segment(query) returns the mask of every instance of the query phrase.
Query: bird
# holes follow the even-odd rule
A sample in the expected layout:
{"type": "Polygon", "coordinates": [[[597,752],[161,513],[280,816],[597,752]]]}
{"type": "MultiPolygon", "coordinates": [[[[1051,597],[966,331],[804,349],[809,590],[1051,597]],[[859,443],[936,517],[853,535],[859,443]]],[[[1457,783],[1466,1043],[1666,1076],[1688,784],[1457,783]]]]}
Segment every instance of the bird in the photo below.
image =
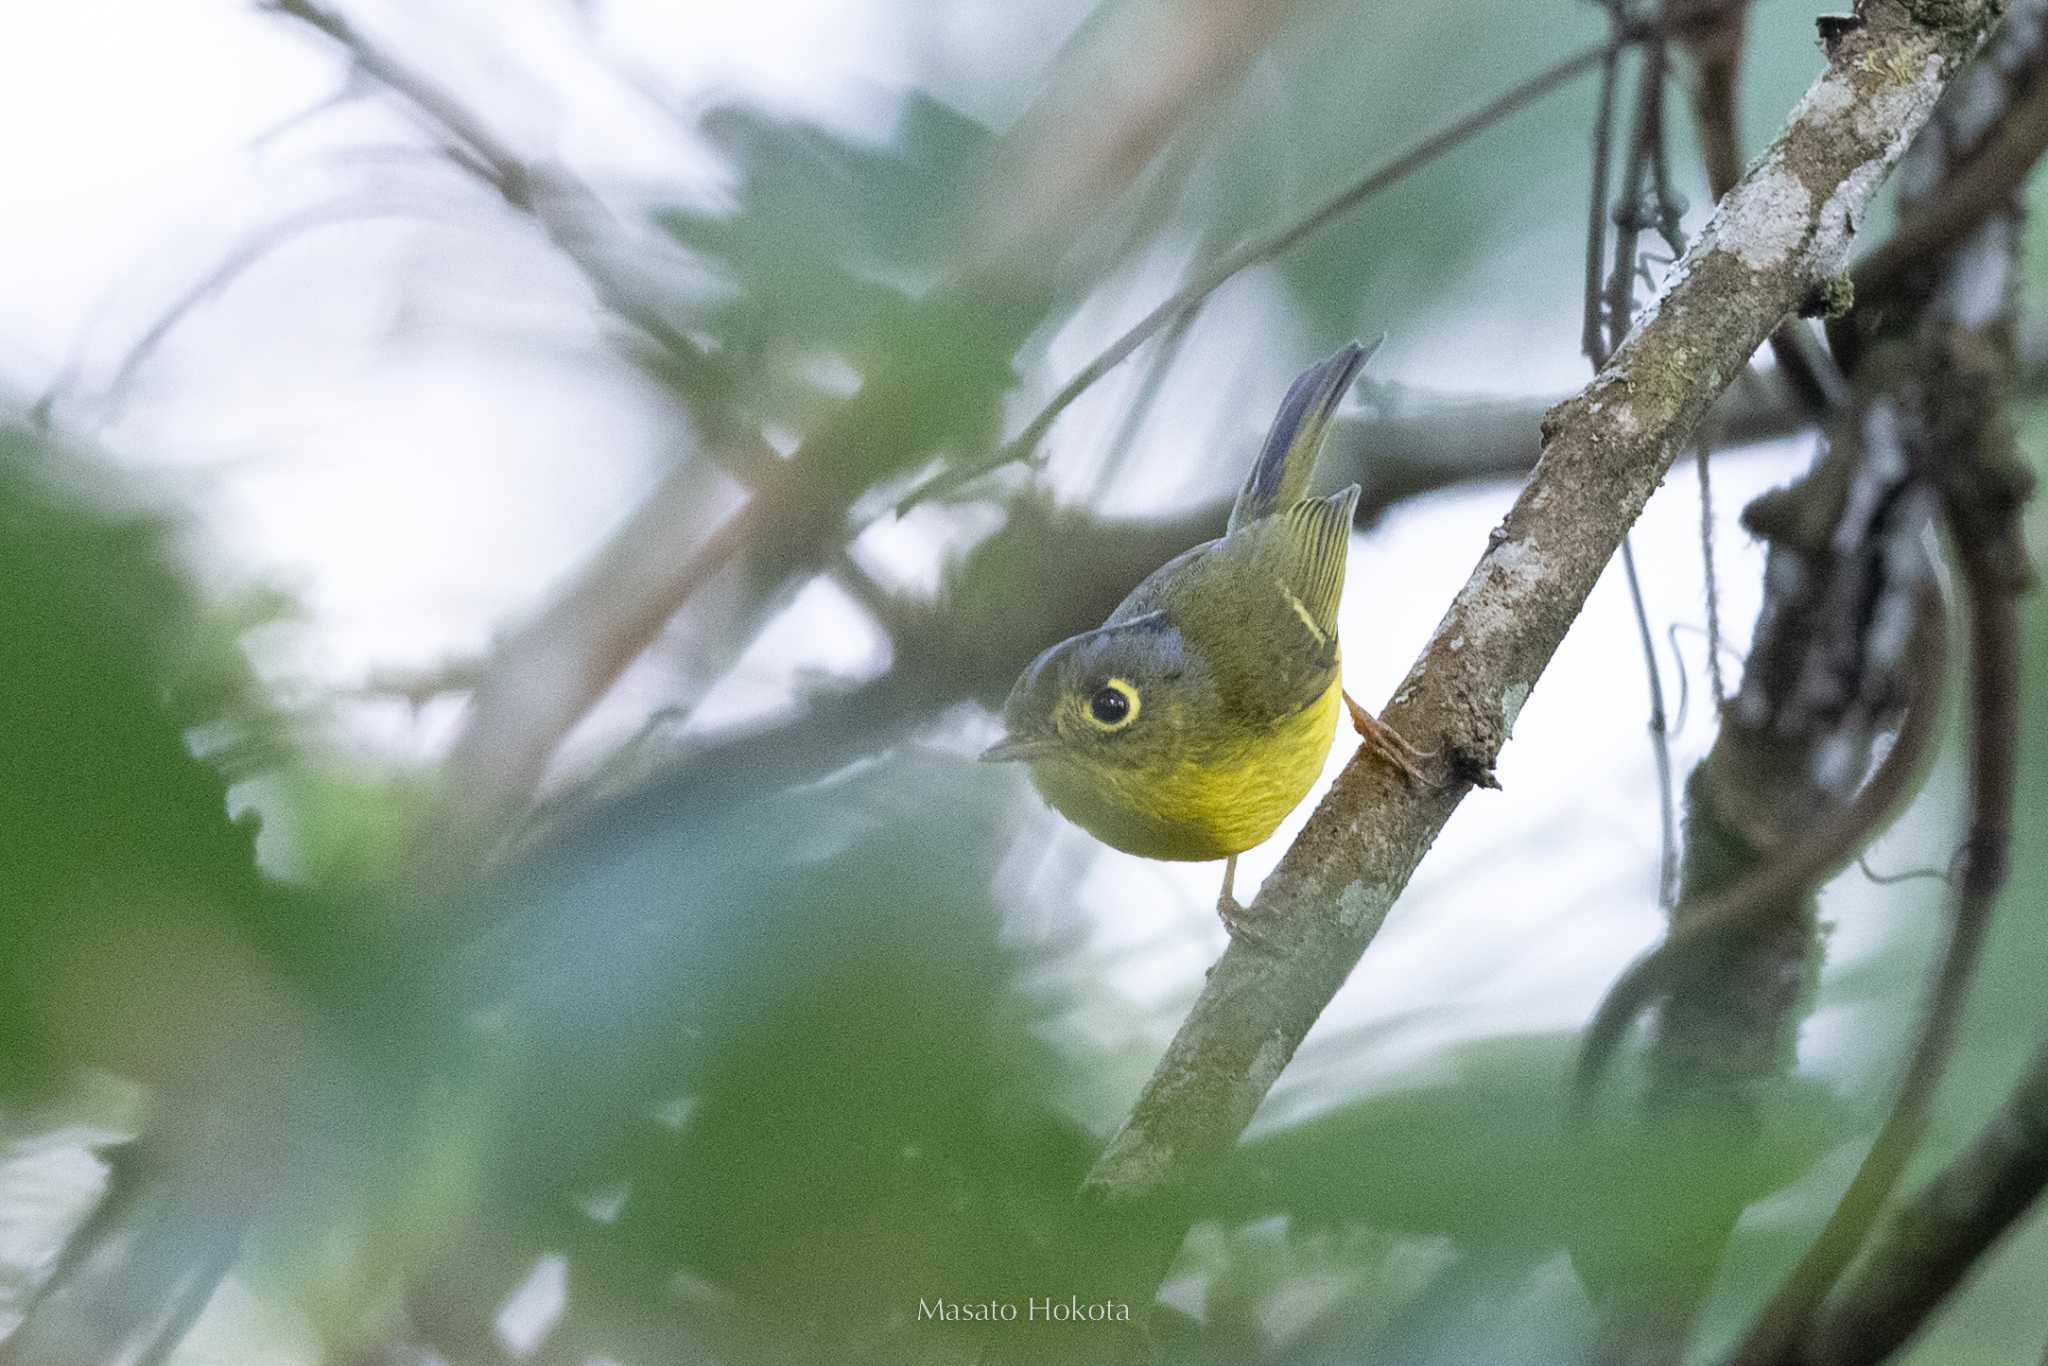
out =
{"type": "Polygon", "coordinates": [[[1411,781],[1432,785],[1420,766],[1430,757],[1353,700],[1342,686],[1337,621],[1358,484],[1319,498],[1307,492],[1324,436],[1341,400],[1374,350],[1353,341],[1294,380],[1233,504],[1224,535],[1184,551],[1142,580],[1100,627],[1050,645],[1022,672],[1002,708],[1003,737],[979,756],[987,762],[1023,762],[1038,793],[1065,817],[1113,848],[1155,860],[1226,862],[1217,911],[1232,939],[1258,947],[1265,937],[1233,894],[1237,855],[1263,842],[1315,784],[1331,746],[1341,706],[1363,739],[1411,781]]]}

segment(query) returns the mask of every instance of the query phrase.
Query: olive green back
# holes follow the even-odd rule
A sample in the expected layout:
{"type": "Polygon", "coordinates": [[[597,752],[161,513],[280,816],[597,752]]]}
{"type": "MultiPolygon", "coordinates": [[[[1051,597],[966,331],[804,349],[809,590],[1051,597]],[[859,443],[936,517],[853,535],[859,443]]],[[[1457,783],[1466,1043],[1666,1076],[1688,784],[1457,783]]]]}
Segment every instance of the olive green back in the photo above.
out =
{"type": "Polygon", "coordinates": [[[1178,556],[1140,584],[1105,624],[1112,627],[1159,611],[1181,635],[1189,652],[1208,663],[1223,711],[1237,719],[1262,723],[1294,714],[1324,694],[1338,669],[1337,610],[1341,596],[1351,519],[1360,490],[1354,485],[1326,498],[1306,499],[1178,556]]]}

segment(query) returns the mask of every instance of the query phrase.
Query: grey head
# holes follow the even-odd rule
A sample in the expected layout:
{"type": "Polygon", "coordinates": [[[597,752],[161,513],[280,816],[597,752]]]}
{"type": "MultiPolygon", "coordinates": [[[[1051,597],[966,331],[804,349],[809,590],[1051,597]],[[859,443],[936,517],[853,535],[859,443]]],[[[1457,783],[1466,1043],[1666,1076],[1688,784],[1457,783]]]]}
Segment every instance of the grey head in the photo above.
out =
{"type": "Polygon", "coordinates": [[[1206,666],[1190,655],[1182,634],[1159,611],[1076,635],[1043,651],[1019,678],[1002,710],[1006,737],[981,755],[984,760],[1035,762],[1062,755],[1119,766],[1139,766],[1148,756],[1174,752],[1192,701],[1213,689],[1206,666]]]}

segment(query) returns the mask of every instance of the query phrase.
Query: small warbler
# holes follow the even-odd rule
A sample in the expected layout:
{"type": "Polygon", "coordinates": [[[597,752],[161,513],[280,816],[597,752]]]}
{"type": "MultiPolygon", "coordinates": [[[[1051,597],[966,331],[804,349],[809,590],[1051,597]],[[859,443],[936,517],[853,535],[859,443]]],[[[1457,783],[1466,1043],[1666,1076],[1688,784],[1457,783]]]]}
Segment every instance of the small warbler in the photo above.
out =
{"type": "Polygon", "coordinates": [[[1224,535],[1180,554],[1145,579],[1100,627],[1050,646],[1023,672],[1002,710],[1007,736],[981,755],[986,761],[1024,761],[1036,788],[1051,805],[1106,844],[1143,857],[1181,861],[1227,860],[1217,911],[1234,939],[1259,937],[1232,893],[1237,855],[1265,840],[1314,785],[1329,751],[1341,700],[1361,735],[1411,780],[1425,781],[1417,765],[1425,756],[1360,706],[1342,689],[1337,624],[1357,484],[1321,499],[1305,495],[1330,419],[1371,352],[1354,341],[1295,380],[1235,501],[1224,535]]]}

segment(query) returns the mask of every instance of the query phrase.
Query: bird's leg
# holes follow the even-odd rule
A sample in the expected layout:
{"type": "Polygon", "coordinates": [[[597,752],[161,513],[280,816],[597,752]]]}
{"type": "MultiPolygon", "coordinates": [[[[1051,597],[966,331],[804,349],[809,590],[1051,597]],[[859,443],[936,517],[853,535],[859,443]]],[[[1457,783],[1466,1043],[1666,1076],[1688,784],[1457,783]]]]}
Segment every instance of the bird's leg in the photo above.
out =
{"type": "Polygon", "coordinates": [[[1237,855],[1233,854],[1226,859],[1223,884],[1217,903],[1217,913],[1232,940],[1250,947],[1262,949],[1268,947],[1263,932],[1257,928],[1247,909],[1233,897],[1233,889],[1237,855]]]}
{"type": "Polygon", "coordinates": [[[1436,751],[1420,751],[1396,731],[1373,716],[1345,691],[1343,697],[1354,727],[1367,746],[1376,746],[1383,755],[1409,779],[1427,786],[1442,786],[1425,777],[1418,766],[1423,761],[1436,756],[1436,751]]]}

